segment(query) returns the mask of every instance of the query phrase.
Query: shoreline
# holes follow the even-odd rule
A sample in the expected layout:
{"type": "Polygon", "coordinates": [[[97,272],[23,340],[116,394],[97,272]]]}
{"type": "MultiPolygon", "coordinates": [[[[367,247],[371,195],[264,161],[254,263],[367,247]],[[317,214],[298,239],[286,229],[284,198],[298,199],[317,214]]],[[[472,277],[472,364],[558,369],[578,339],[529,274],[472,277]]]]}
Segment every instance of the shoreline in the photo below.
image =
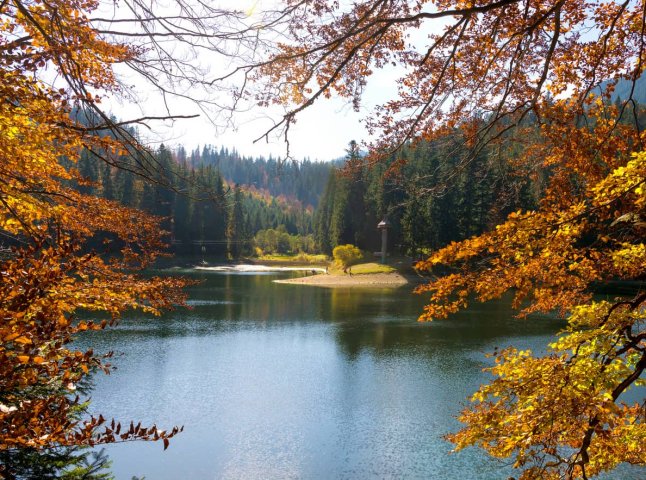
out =
{"type": "Polygon", "coordinates": [[[278,272],[299,271],[324,273],[325,269],[320,267],[312,266],[304,266],[292,265],[288,266],[280,265],[241,264],[233,264],[229,265],[216,265],[212,266],[204,265],[197,265],[193,267],[196,270],[219,272],[255,273],[278,272]]]}
{"type": "Polygon", "coordinates": [[[365,288],[398,288],[412,283],[409,279],[397,272],[389,273],[359,274],[352,275],[340,274],[320,274],[288,279],[274,280],[274,283],[280,283],[284,284],[314,286],[328,288],[354,288],[358,287],[365,288]]]}

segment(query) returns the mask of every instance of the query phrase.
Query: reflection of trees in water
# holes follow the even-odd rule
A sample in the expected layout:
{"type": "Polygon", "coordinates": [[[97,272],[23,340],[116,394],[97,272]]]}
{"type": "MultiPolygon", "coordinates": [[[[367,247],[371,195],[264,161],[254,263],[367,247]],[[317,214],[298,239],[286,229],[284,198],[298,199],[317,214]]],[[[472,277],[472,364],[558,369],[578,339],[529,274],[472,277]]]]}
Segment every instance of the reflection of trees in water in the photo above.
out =
{"type": "Polygon", "coordinates": [[[249,297],[242,305],[242,319],[251,320],[265,324],[283,324],[287,322],[298,322],[317,321],[321,319],[317,306],[319,300],[320,292],[307,292],[301,287],[273,283],[275,276],[259,276],[254,283],[254,288],[248,292],[249,297]]]}
{"type": "Polygon", "coordinates": [[[235,300],[233,294],[234,293],[231,284],[231,275],[225,275],[224,296],[226,314],[225,318],[230,319],[237,318],[238,312],[236,312],[236,305],[235,300]]]}
{"type": "MultiPolygon", "coordinates": [[[[276,275],[220,275],[207,274],[197,276],[204,282],[191,289],[190,296],[193,306],[192,310],[179,309],[161,318],[144,317],[140,315],[126,319],[118,329],[102,333],[108,338],[113,335],[145,338],[151,335],[168,338],[169,343],[173,337],[212,334],[239,328],[283,326],[308,322],[333,323],[335,340],[341,351],[351,360],[363,353],[384,356],[421,355],[431,358],[440,355],[452,357],[451,353],[463,350],[486,352],[492,350],[498,340],[507,337],[551,334],[562,325],[554,321],[513,319],[508,300],[492,302],[461,312],[450,319],[426,323],[417,322],[425,300],[423,296],[413,295],[408,287],[397,289],[332,289],[274,283],[276,275]]],[[[473,355],[474,361],[479,361],[478,355],[473,355]]],[[[112,345],[118,338],[112,338],[112,345]]]]}
{"type": "MultiPolygon", "coordinates": [[[[460,312],[451,318],[428,323],[416,322],[421,312],[419,297],[409,298],[406,291],[379,292],[379,295],[386,295],[386,301],[382,301],[373,294],[349,291],[333,291],[331,306],[331,316],[336,322],[335,338],[340,348],[352,360],[364,352],[380,356],[421,355],[431,357],[443,356],[450,359],[458,352],[487,351],[493,349],[497,341],[517,336],[529,337],[539,335],[552,334],[562,326],[560,322],[548,319],[514,320],[508,299],[481,304],[474,308],[460,312]]],[[[448,368],[452,368],[451,362],[440,362],[448,368]]],[[[474,362],[480,361],[474,357],[474,362]]]]}
{"type": "Polygon", "coordinates": [[[222,304],[202,305],[191,313],[202,321],[249,322],[264,325],[275,323],[296,322],[318,320],[322,319],[319,307],[321,297],[326,293],[319,289],[311,289],[290,285],[279,284],[272,282],[277,278],[282,278],[275,275],[211,275],[205,284],[201,285],[200,291],[191,291],[191,298],[199,298],[203,300],[222,300],[222,304]]]}

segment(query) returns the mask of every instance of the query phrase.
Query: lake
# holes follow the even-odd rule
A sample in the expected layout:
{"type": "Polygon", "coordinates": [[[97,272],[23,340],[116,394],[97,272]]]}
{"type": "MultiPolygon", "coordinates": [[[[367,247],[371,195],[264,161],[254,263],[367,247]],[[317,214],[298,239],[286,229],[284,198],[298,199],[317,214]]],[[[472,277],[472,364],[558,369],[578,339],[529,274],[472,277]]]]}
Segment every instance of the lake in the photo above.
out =
{"type": "MultiPolygon", "coordinates": [[[[185,429],[164,452],[162,443],[130,443],[106,447],[116,479],[129,479],[134,475],[148,479],[319,479],[336,478],[505,479],[514,474],[507,461],[494,460],[475,448],[451,454],[451,445],[441,437],[459,427],[456,417],[470,393],[489,377],[481,370],[491,362],[483,354],[510,344],[540,352],[564,323],[552,318],[512,319],[507,300],[478,305],[447,320],[421,324],[416,321],[426,300],[406,287],[394,290],[329,289],[272,283],[297,273],[210,272],[178,269],[171,271],[204,281],[190,290],[190,310],[179,309],[160,318],[134,314],[126,316],[116,328],[84,335],[76,344],[99,352],[116,351],[112,375],[96,375],[90,411],[125,422],[133,420],[164,428],[182,424],[185,429]]],[[[625,470],[619,478],[643,478],[644,470],[625,470]]]]}

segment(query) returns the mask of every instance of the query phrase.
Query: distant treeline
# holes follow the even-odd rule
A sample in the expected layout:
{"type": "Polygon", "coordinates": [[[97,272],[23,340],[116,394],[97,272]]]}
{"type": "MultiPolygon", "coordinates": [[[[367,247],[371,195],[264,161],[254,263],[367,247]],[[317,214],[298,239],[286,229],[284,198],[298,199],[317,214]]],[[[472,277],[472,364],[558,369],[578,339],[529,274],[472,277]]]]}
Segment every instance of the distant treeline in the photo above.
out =
{"type": "Polygon", "coordinates": [[[241,157],[235,149],[231,150],[223,147],[217,148],[211,145],[207,145],[200,149],[196,149],[188,153],[183,147],[179,147],[176,152],[177,160],[181,163],[185,163],[192,168],[211,166],[218,169],[221,174],[228,182],[247,186],[257,190],[266,191],[273,197],[283,197],[300,201],[306,207],[316,207],[326,183],[331,168],[329,162],[313,162],[307,159],[298,162],[277,160],[270,155],[268,159],[262,158],[241,157]]]}
{"type": "Polygon", "coordinates": [[[335,246],[349,243],[370,251],[380,251],[381,235],[376,225],[386,218],[389,228],[389,251],[415,256],[455,241],[480,233],[498,222],[513,210],[534,208],[541,186],[541,179],[535,172],[521,177],[513,174],[506,160],[485,150],[475,153],[468,149],[463,138],[457,133],[434,142],[423,142],[414,148],[407,147],[381,164],[368,166],[364,164],[355,144],[350,145],[346,168],[337,170],[330,176],[314,219],[314,236],[317,247],[328,254],[335,246]]]}
{"type": "Polygon", "coordinates": [[[253,238],[258,231],[281,228],[290,235],[311,236],[313,212],[332,167],[329,163],[307,161],[282,163],[272,158],[241,158],[236,152],[221,148],[218,152],[210,146],[187,155],[183,147],[173,151],[162,144],[157,150],[124,155],[111,165],[100,160],[97,155],[84,150],[77,167],[87,181],[77,187],[81,190],[166,218],[164,228],[168,233],[167,239],[173,250],[180,253],[208,253],[235,258],[253,253],[253,238]],[[249,185],[243,179],[256,179],[249,185]],[[142,164],[149,166],[142,175],[142,164]]]}
{"type": "MultiPolygon", "coordinates": [[[[276,159],[242,157],[235,151],[208,145],[188,153],[182,146],[173,151],[163,145],[151,152],[134,152],[110,164],[99,160],[96,154],[83,152],[77,167],[86,180],[79,189],[164,217],[168,241],[176,252],[210,253],[235,258],[259,251],[266,253],[331,252],[337,245],[352,244],[369,251],[379,251],[381,239],[377,224],[385,218],[389,224],[389,251],[417,257],[427,252],[480,233],[502,221],[511,211],[535,209],[549,170],[539,167],[519,173],[518,168],[511,168],[520,150],[502,139],[487,147],[474,150],[457,130],[433,142],[420,142],[413,148],[408,145],[382,163],[367,165],[355,142],[350,142],[344,167],[340,162],[282,162],[276,159]]],[[[637,114],[642,129],[646,127],[644,107],[637,105],[637,112],[629,105],[622,118],[627,121],[637,114]]],[[[536,136],[541,134],[537,123],[536,136]]]]}
{"type": "MultiPolygon", "coordinates": [[[[485,147],[486,142],[479,142],[480,149],[474,151],[460,132],[456,131],[436,141],[418,143],[415,148],[405,147],[381,164],[367,166],[355,143],[350,142],[345,167],[338,169],[330,176],[314,218],[314,239],[318,250],[329,254],[335,246],[349,243],[370,251],[380,251],[381,238],[376,225],[386,217],[389,224],[389,251],[417,257],[427,252],[480,233],[500,223],[514,210],[534,210],[551,170],[538,161],[532,170],[519,171],[517,157],[521,149],[516,140],[501,138],[485,147]]],[[[646,128],[646,109],[643,105],[629,106],[624,111],[620,121],[633,122],[636,114],[641,129],[646,128]]],[[[540,136],[540,127],[536,119],[526,118],[528,125],[536,125],[535,135],[540,136]]],[[[625,88],[625,82],[619,85],[620,89],[625,88]]],[[[581,121],[588,121],[583,115],[581,121]]]]}

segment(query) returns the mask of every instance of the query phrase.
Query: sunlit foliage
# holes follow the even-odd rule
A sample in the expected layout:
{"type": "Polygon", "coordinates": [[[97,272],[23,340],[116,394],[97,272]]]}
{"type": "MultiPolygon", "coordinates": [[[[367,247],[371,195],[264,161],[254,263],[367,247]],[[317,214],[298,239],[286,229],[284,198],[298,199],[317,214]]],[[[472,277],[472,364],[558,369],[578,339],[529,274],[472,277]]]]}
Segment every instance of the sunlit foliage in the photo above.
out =
{"type": "Polygon", "coordinates": [[[345,273],[349,267],[360,262],[363,258],[363,254],[359,248],[351,244],[346,244],[344,245],[339,245],[333,249],[333,258],[336,263],[342,268],[345,273]]]}
{"type": "MultiPolygon", "coordinates": [[[[455,1],[364,0],[350,3],[321,0],[284,2],[290,35],[256,72],[264,103],[288,104],[289,110],[277,128],[288,128],[299,113],[318,99],[336,94],[348,99],[358,109],[371,74],[393,66],[399,68],[398,92],[365,119],[370,133],[375,134],[367,161],[375,165],[399,148],[459,132],[473,154],[454,167],[459,173],[486,148],[520,176],[542,179],[541,197],[535,209],[516,211],[489,231],[438,250],[417,265],[435,278],[417,290],[431,295],[422,320],[446,317],[476,300],[487,301],[511,291],[520,316],[541,312],[557,312],[571,322],[546,358],[511,349],[496,353],[495,379],[473,396],[474,404],[463,413],[464,429],[450,437],[459,448],[478,444],[497,457],[513,457],[524,478],[586,478],[624,462],[643,465],[646,461],[643,404],[623,405],[623,392],[638,383],[646,366],[645,295],[639,292],[633,300],[618,299],[613,303],[591,303],[594,286],[613,280],[643,280],[646,270],[645,141],[639,105],[634,101],[635,86],[646,65],[646,4],[642,1],[533,0],[455,1]],[[611,99],[614,82],[628,80],[627,98],[611,99]]],[[[388,174],[397,173],[405,157],[389,166],[388,174]]]]}
{"type": "MultiPolygon", "coordinates": [[[[149,264],[162,250],[160,220],[114,202],[82,193],[89,181],[77,169],[81,147],[96,153],[113,169],[119,158],[132,152],[137,146],[133,137],[108,134],[108,117],[103,129],[91,128],[70,116],[74,107],[100,117],[100,95],[120,92],[112,65],[137,58],[139,52],[123,44],[104,40],[93,28],[87,16],[97,7],[96,1],[46,1],[0,1],[0,242],[5,246],[0,267],[0,450],[33,449],[145,439],[161,439],[166,445],[177,429],[165,431],[139,425],[123,426],[100,417],[78,418],[77,385],[95,369],[108,369],[107,362],[90,351],[77,351],[68,345],[77,332],[99,330],[114,322],[125,309],[137,308],[153,314],[182,302],[181,280],[137,277],[131,271],[149,264]],[[85,247],[86,240],[105,237],[105,248],[95,252],[85,247]],[[104,321],[87,321],[98,312],[105,312],[104,321]]],[[[13,475],[10,465],[0,465],[0,474],[13,475]]]]}

